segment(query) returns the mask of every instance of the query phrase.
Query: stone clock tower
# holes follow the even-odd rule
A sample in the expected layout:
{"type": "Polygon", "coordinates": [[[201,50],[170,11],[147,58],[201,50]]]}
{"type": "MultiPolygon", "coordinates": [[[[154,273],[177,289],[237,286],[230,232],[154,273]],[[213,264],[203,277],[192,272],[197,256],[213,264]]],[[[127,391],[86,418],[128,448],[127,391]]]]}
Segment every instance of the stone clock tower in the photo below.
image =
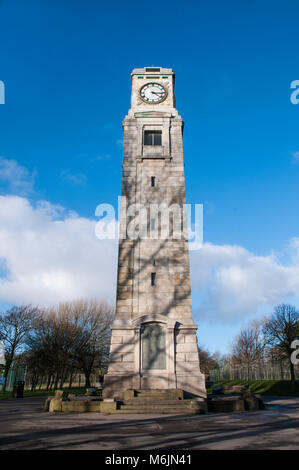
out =
{"type": "Polygon", "coordinates": [[[174,72],[169,68],[148,67],[134,69],[131,75],[132,86],[131,107],[123,122],[124,143],[123,158],[122,202],[120,222],[116,315],[112,330],[109,367],[104,382],[104,397],[113,397],[122,399],[126,390],[137,389],[181,389],[186,396],[206,397],[204,376],[200,371],[196,334],[197,326],[193,323],[191,302],[189,256],[186,228],[184,163],[182,142],[183,122],[175,107],[174,84],[174,72]],[[132,217],[137,210],[140,217],[132,217]]]}

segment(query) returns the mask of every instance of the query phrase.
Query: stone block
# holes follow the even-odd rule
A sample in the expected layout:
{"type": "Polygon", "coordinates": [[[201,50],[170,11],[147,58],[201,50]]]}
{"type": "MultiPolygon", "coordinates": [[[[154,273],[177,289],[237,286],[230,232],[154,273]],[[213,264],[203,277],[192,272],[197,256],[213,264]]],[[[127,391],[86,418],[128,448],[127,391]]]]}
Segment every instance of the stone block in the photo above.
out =
{"type": "Polygon", "coordinates": [[[134,353],[125,353],[127,354],[123,354],[122,357],[122,361],[125,362],[133,362],[134,360],[134,353]]]}
{"type": "Polygon", "coordinates": [[[176,346],[177,352],[180,353],[193,353],[198,352],[197,345],[196,343],[178,343],[176,346]]]}
{"type": "Polygon", "coordinates": [[[208,411],[208,407],[207,402],[205,399],[199,398],[195,398],[191,400],[190,401],[190,408],[196,410],[198,413],[203,414],[207,413],[208,411]]]}
{"type": "Polygon", "coordinates": [[[131,372],[132,373],[126,373],[120,374],[118,371],[113,374],[109,372],[110,373],[105,375],[104,379],[103,398],[109,398],[113,397],[119,399],[124,399],[124,392],[129,389],[130,390],[136,388],[134,387],[139,387],[139,381],[135,374],[131,372]]]}
{"type": "Polygon", "coordinates": [[[123,343],[123,339],[122,336],[116,336],[112,335],[111,342],[111,344],[121,344],[123,343]]]}
{"type": "Polygon", "coordinates": [[[100,412],[101,401],[93,401],[77,400],[75,401],[66,401],[62,403],[62,412],[100,412]]]}
{"type": "Polygon", "coordinates": [[[121,372],[133,372],[134,370],[134,363],[128,362],[111,362],[109,367],[109,371],[114,372],[118,371],[121,372]]]}
{"type": "Polygon", "coordinates": [[[223,412],[244,411],[245,409],[244,404],[244,400],[237,398],[232,399],[230,398],[224,398],[222,399],[213,399],[208,401],[208,411],[211,412],[223,412]]]}
{"type": "Polygon", "coordinates": [[[176,306],[175,310],[176,318],[179,318],[183,320],[186,319],[191,319],[192,317],[192,315],[191,308],[186,308],[182,309],[180,308],[178,309],[176,306]],[[179,310],[179,312],[177,311],[179,310]]]}
{"type": "Polygon", "coordinates": [[[100,404],[100,412],[103,413],[112,413],[116,411],[117,409],[117,401],[112,400],[114,401],[104,399],[100,404]]]}
{"type": "MultiPolygon", "coordinates": [[[[134,336],[134,330],[124,329],[122,330],[118,330],[119,332],[121,331],[122,336],[134,336]]],[[[127,337],[126,340],[127,342],[127,337]]]]}
{"type": "Polygon", "coordinates": [[[130,400],[134,398],[135,397],[135,393],[134,390],[126,390],[124,393],[124,400],[130,400]]]}
{"type": "Polygon", "coordinates": [[[131,289],[129,290],[125,288],[121,289],[119,289],[117,295],[117,299],[118,305],[121,300],[126,300],[131,299],[132,295],[131,289]]]}
{"type": "Polygon", "coordinates": [[[185,335],[183,334],[178,334],[176,337],[176,343],[179,344],[185,343],[185,335]]]}
{"type": "Polygon", "coordinates": [[[123,306],[123,305],[118,306],[118,301],[117,303],[117,312],[122,313],[124,313],[129,314],[131,311],[131,305],[127,305],[123,306]]]}
{"type": "Polygon", "coordinates": [[[245,398],[244,399],[244,404],[245,410],[251,411],[254,410],[258,410],[259,408],[259,401],[253,394],[253,396],[245,398]]]}
{"type": "Polygon", "coordinates": [[[176,371],[179,373],[191,373],[197,370],[199,370],[199,366],[198,362],[177,362],[176,365],[176,371]]]}
{"type": "Polygon", "coordinates": [[[169,381],[168,376],[165,375],[164,378],[162,375],[160,376],[149,375],[147,376],[144,374],[141,379],[141,383],[142,389],[165,389],[169,388],[169,381]]]}
{"type": "Polygon", "coordinates": [[[197,339],[195,334],[194,333],[192,334],[187,334],[185,337],[185,342],[188,343],[196,343],[197,345],[197,339]]]}
{"type": "Polygon", "coordinates": [[[62,390],[56,390],[55,393],[55,398],[67,399],[68,395],[68,393],[62,390]]]}
{"type": "Polygon", "coordinates": [[[117,302],[118,308],[121,307],[127,306],[131,306],[131,298],[127,299],[125,299],[119,300],[117,302]]]}
{"type": "Polygon", "coordinates": [[[110,356],[109,359],[110,363],[115,362],[121,362],[122,360],[122,355],[121,353],[113,352],[109,354],[111,355],[110,356]]]}
{"type": "Polygon", "coordinates": [[[50,402],[53,398],[52,396],[50,397],[48,397],[45,402],[43,409],[43,410],[48,412],[49,410],[50,402]]]}
{"type": "Polygon", "coordinates": [[[61,412],[62,410],[62,402],[63,404],[62,398],[55,398],[55,397],[51,399],[49,405],[49,412],[61,412]]]}
{"type": "Polygon", "coordinates": [[[191,373],[183,371],[177,371],[176,380],[176,385],[179,389],[183,389],[185,393],[185,398],[188,398],[188,396],[194,397],[194,396],[203,398],[205,399],[207,395],[205,385],[205,379],[204,375],[200,371],[198,366],[191,373]]]}
{"type": "Polygon", "coordinates": [[[198,353],[186,353],[186,362],[198,362],[199,360],[199,358],[198,353]]]}
{"type": "Polygon", "coordinates": [[[130,353],[134,351],[134,344],[132,343],[133,344],[127,343],[129,344],[115,344],[111,345],[110,352],[111,353],[119,353],[123,354],[130,353]]]}
{"type": "Polygon", "coordinates": [[[186,360],[185,355],[185,353],[176,353],[176,361],[179,362],[184,362],[186,360]]]}

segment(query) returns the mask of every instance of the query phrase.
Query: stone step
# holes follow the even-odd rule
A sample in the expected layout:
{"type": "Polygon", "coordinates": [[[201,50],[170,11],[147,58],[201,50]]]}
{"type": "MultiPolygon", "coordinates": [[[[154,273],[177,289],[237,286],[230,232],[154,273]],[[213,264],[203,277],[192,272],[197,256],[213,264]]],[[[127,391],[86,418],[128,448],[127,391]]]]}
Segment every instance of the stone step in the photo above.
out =
{"type": "Polygon", "coordinates": [[[122,406],[117,412],[119,414],[196,414],[199,412],[193,409],[182,407],[184,408],[168,408],[162,407],[153,409],[152,407],[150,408],[145,408],[139,407],[137,408],[133,407],[129,409],[122,406]]]}
{"type": "Polygon", "coordinates": [[[154,400],[152,401],[158,400],[162,400],[173,399],[178,401],[182,401],[182,399],[179,399],[179,398],[172,395],[168,395],[164,394],[165,395],[154,395],[156,396],[150,395],[138,395],[133,397],[132,399],[137,400],[154,400]]]}
{"type": "Polygon", "coordinates": [[[132,414],[136,413],[140,414],[144,413],[149,414],[195,414],[201,412],[201,408],[193,404],[191,409],[191,400],[184,400],[183,391],[178,389],[134,389],[126,391],[125,398],[117,411],[119,413],[125,413],[132,414]]]}
{"type": "Polygon", "coordinates": [[[149,390],[147,391],[135,391],[136,395],[149,395],[153,396],[160,395],[175,395],[178,393],[174,391],[174,392],[168,390],[162,391],[149,390]]]}
{"type": "Polygon", "coordinates": [[[185,413],[192,414],[197,412],[197,411],[186,406],[179,406],[171,404],[165,405],[156,404],[156,405],[153,404],[149,406],[148,405],[140,406],[129,405],[125,404],[120,406],[120,411],[130,413],[167,413],[172,414],[170,413],[187,414],[185,413]]]}
{"type": "Polygon", "coordinates": [[[122,408],[127,409],[147,409],[151,410],[160,409],[184,409],[188,408],[188,407],[184,405],[166,404],[153,404],[153,403],[149,405],[145,404],[143,405],[137,406],[134,404],[125,404],[121,405],[121,410],[122,408]]]}
{"type": "Polygon", "coordinates": [[[148,398],[149,399],[143,399],[136,397],[134,399],[130,400],[125,400],[124,403],[125,405],[140,406],[171,405],[186,406],[190,406],[190,402],[189,400],[169,399],[164,399],[156,401],[153,400],[148,398]]]}
{"type": "Polygon", "coordinates": [[[152,398],[157,399],[165,397],[170,398],[178,398],[178,391],[176,390],[169,390],[165,389],[167,390],[135,390],[135,397],[142,398],[152,398]]]}
{"type": "Polygon", "coordinates": [[[178,389],[135,389],[135,392],[142,394],[147,394],[165,393],[177,393],[178,391],[178,389]]]}

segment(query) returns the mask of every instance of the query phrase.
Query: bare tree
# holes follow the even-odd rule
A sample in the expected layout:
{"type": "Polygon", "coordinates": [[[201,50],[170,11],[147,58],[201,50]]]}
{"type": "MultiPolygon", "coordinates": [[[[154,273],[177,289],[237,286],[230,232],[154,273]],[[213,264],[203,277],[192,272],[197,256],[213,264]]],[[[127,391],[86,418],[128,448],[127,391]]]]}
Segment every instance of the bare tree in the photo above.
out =
{"type": "Polygon", "coordinates": [[[276,355],[283,359],[287,359],[289,364],[291,379],[291,386],[293,393],[295,390],[295,378],[294,365],[291,360],[291,355],[293,351],[291,344],[299,335],[299,313],[294,306],[286,304],[281,304],[275,308],[274,312],[271,318],[266,321],[264,326],[264,330],[267,340],[267,342],[270,347],[275,348],[276,355]]]}
{"type": "Polygon", "coordinates": [[[74,320],[80,327],[78,339],[74,345],[74,356],[76,363],[78,369],[82,370],[85,376],[85,383],[86,387],[90,387],[90,378],[91,374],[95,368],[105,369],[108,360],[110,339],[111,333],[110,327],[114,317],[114,309],[105,302],[91,301],[77,301],[72,304],[72,315],[74,320]]]}
{"type": "Polygon", "coordinates": [[[110,336],[110,327],[114,313],[112,308],[106,303],[94,300],[80,300],[78,301],[60,303],[58,306],[50,308],[40,314],[34,323],[34,327],[28,338],[28,346],[30,350],[28,357],[28,365],[34,378],[35,371],[43,369],[48,375],[48,388],[53,380],[54,388],[62,387],[68,376],[71,385],[74,370],[84,371],[86,382],[86,387],[90,387],[90,377],[95,368],[103,368],[107,361],[110,336]],[[49,378],[49,373],[53,378],[49,378]]]}
{"type": "Polygon", "coordinates": [[[246,374],[248,386],[249,386],[249,382],[251,369],[253,365],[261,359],[263,355],[265,347],[265,338],[263,332],[263,320],[258,321],[254,320],[247,327],[243,328],[240,332],[235,338],[232,345],[232,360],[233,362],[243,366],[246,368],[246,374]]]}
{"type": "Polygon", "coordinates": [[[199,346],[198,345],[198,350],[200,366],[201,370],[205,375],[207,377],[209,376],[209,372],[214,369],[218,368],[218,363],[216,359],[216,356],[212,355],[209,351],[199,346]]]}
{"type": "Polygon", "coordinates": [[[6,312],[0,315],[0,340],[4,343],[5,357],[4,373],[5,383],[3,389],[4,392],[6,389],[6,384],[9,372],[17,353],[24,347],[27,334],[28,334],[32,326],[33,321],[37,313],[37,308],[26,305],[28,306],[14,306],[6,312]]]}

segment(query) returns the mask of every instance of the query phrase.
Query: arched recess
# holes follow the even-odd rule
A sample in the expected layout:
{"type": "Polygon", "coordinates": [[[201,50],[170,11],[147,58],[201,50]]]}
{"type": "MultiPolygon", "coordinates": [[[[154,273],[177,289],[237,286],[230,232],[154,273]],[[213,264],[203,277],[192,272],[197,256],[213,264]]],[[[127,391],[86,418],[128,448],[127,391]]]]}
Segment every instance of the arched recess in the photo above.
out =
{"type": "Polygon", "coordinates": [[[131,321],[134,327],[139,327],[143,324],[155,322],[158,323],[165,324],[166,327],[174,329],[176,325],[177,322],[175,320],[166,318],[165,316],[157,314],[151,314],[147,315],[143,315],[131,321]]]}
{"type": "Polygon", "coordinates": [[[130,321],[135,330],[135,372],[141,374],[165,374],[174,373],[174,333],[176,328],[179,324],[174,320],[158,314],[147,314],[130,321]],[[151,339],[155,340],[152,349],[152,350],[146,342],[150,343],[151,339]],[[157,349],[159,353],[155,355],[155,350],[157,353],[157,349]]]}

